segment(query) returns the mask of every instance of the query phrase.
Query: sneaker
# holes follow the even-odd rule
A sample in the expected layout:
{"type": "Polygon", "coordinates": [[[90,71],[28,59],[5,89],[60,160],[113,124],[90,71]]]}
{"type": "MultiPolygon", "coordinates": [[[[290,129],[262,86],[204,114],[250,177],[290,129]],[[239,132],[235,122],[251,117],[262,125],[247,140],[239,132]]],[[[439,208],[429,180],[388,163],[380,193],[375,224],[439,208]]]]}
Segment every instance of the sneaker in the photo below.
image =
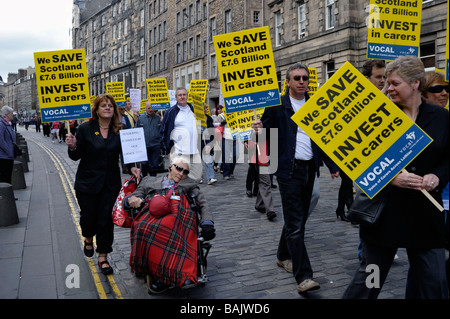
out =
{"type": "Polygon", "coordinates": [[[311,279],[306,279],[299,284],[297,288],[298,292],[301,293],[315,290],[320,289],[320,287],[319,283],[316,282],[311,279]]]}
{"type": "Polygon", "coordinates": [[[224,177],[224,180],[229,180],[230,178],[231,177],[228,176],[224,177]]]}
{"type": "Polygon", "coordinates": [[[203,179],[200,179],[199,184],[202,184],[203,183],[203,179]]]}
{"type": "Polygon", "coordinates": [[[211,179],[209,179],[207,184],[210,185],[216,182],[218,180],[213,178],[211,179]]]}
{"type": "Polygon", "coordinates": [[[287,260],[281,261],[277,259],[276,263],[277,263],[278,266],[284,268],[287,272],[291,273],[293,272],[292,267],[292,262],[291,260],[287,260]]]}

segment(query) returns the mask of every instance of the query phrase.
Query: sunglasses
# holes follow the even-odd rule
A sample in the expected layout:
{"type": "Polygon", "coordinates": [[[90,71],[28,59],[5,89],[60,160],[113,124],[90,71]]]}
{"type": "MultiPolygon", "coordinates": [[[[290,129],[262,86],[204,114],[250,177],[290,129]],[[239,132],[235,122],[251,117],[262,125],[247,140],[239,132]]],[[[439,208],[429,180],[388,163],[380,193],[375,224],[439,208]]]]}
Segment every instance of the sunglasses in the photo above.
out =
{"type": "Polygon", "coordinates": [[[184,168],[179,166],[175,164],[172,164],[178,172],[183,172],[183,174],[187,176],[189,174],[189,170],[184,169],[184,168]]]}
{"type": "Polygon", "coordinates": [[[427,90],[428,92],[433,93],[441,93],[444,89],[448,94],[449,92],[449,87],[450,85],[433,85],[435,86],[430,86],[427,90]]]}
{"type": "Polygon", "coordinates": [[[309,76],[295,76],[294,75],[293,80],[298,81],[300,81],[301,78],[303,81],[307,81],[309,80],[309,76]]]}

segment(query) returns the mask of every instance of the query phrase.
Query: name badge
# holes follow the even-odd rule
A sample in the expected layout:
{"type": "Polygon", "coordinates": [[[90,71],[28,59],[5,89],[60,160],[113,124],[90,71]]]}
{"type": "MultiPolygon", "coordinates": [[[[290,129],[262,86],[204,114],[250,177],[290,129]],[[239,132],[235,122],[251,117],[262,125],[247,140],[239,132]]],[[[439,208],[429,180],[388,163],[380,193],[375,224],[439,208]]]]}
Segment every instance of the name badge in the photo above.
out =
{"type": "Polygon", "coordinates": [[[174,195],[173,194],[170,198],[170,199],[179,200],[180,200],[180,196],[174,195]]]}

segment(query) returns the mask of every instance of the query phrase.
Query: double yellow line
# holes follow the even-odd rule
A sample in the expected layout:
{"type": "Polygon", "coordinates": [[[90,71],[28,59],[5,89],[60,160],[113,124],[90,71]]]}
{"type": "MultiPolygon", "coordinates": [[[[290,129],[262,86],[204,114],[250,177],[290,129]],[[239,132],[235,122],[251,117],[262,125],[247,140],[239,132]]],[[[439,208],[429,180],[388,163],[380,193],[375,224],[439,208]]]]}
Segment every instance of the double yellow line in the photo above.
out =
{"type": "MultiPolygon", "coordinates": [[[[54,164],[57,170],[63,186],[67,200],[71,210],[73,220],[76,226],[77,231],[79,236],[81,245],[84,245],[84,240],[82,234],[81,228],[77,216],[77,212],[75,205],[77,206],[78,210],[80,210],[76,197],[74,189],[70,180],[61,162],[57,156],[46,146],[39,142],[31,138],[28,139],[33,142],[43,149],[50,157],[54,164]],[[72,197],[69,195],[72,194],[72,197]]],[[[100,299],[108,299],[105,290],[101,281],[96,267],[92,259],[93,258],[86,258],[90,270],[93,277],[96,288],[100,299]]],[[[112,274],[106,276],[116,299],[123,299],[120,291],[114,279],[112,274]]],[[[94,240],[94,246],[95,244],[95,238],[94,240]]]]}

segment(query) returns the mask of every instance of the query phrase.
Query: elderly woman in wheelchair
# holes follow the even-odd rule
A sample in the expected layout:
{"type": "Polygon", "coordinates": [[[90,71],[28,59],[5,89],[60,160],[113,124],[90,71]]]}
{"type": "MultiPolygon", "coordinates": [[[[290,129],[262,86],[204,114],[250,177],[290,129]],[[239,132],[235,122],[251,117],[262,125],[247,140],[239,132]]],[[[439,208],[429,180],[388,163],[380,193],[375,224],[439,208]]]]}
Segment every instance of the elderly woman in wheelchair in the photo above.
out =
{"type": "Polygon", "coordinates": [[[145,176],[133,193],[123,199],[123,206],[125,210],[139,209],[139,213],[135,216],[130,235],[131,243],[130,265],[133,272],[138,276],[146,276],[149,293],[161,293],[172,287],[181,287],[206,282],[206,256],[211,246],[206,241],[212,240],[215,236],[214,224],[206,200],[197,184],[186,176],[189,174],[189,162],[182,157],[175,157],[169,167],[169,173],[161,177],[145,176]],[[198,237],[199,226],[201,228],[200,237],[198,237]]]}

